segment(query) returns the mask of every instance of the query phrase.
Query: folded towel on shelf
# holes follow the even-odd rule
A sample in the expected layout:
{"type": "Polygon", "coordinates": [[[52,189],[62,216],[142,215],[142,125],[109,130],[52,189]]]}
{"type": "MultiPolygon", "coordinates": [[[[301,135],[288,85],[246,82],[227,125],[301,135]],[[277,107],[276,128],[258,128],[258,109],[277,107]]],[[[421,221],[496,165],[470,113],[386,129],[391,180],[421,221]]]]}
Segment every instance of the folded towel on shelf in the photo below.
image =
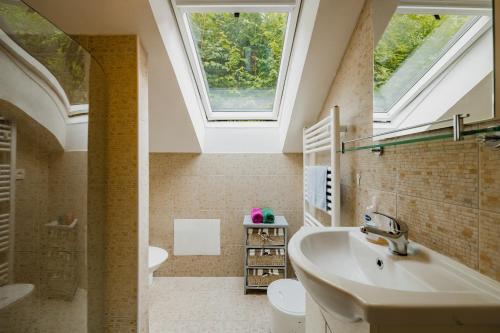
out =
{"type": "Polygon", "coordinates": [[[261,208],[252,208],[251,213],[251,218],[253,223],[258,224],[259,224],[263,222],[263,213],[261,208]]]}
{"type": "Polygon", "coordinates": [[[327,211],[327,180],[328,166],[308,166],[306,175],[307,179],[306,197],[308,202],[313,206],[324,211],[327,211]]]}
{"type": "Polygon", "coordinates": [[[274,223],[275,218],[274,215],[273,210],[270,208],[264,208],[262,209],[263,217],[263,223],[271,224],[274,223]]]}

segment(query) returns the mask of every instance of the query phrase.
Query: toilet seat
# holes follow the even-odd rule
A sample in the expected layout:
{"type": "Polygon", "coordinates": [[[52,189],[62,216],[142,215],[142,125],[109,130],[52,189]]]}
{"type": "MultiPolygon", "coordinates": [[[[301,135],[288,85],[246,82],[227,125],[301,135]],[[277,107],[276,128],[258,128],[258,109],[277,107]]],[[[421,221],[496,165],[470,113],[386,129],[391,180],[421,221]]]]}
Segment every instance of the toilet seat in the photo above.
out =
{"type": "Polygon", "coordinates": [[[269,301],[274,308],[281,312],[294,316],[305,316],[305,289],[299,281],[292,279],[281,279],[273,282],[268,286],[267,293],[269,301]]]}
{"type": "Polygon", "coordinates": [[[0,295],[1,293],[0,302],[0,310],[4,309],[16,303],[21,301],[32,293],[34,289],[34,285],[30,284],[11,284],[5,285],[0,287],[0,295]]]}

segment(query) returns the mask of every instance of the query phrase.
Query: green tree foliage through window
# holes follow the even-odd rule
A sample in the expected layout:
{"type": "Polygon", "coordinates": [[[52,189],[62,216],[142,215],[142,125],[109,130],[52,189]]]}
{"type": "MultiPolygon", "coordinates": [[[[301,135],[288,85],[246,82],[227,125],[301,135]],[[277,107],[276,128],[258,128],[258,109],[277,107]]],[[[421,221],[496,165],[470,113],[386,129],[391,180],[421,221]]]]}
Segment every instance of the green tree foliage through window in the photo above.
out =
{"type": "Polygon", "coordinates": [[[477,20],[477,16],[464,15],[394,14],[377,45],[374,52],[374,112],[387,112],[423,77],[452,47],[477,20]]]}
{"type": "Polygon", "coordinates": [[[25,5],[21,2],[4,1],[0,0],[0,28],[22,48],[47,68],[55,77],[63,88],[69,100],[70,104],[88,104],[88,78],[86,74],[85,62],[88,55],[85,50],[76,43],[71,38],[33,10],[25,5]]]}
{"type": "Polygon", "coordinates": [[[442,24],[443,18],[437,19],[432,15],[404,14],[395,14],[391,20],[381,39],[378,43],[374,53],[374,80],[376,89],[381,87],[410,55],[414,51],[425,41],[426,37],[442,24]]]}
{"type": "Polygon", "coordinates": [[[188,18],[193,39],[203,71],[204,77],[213,110],[225,110],[247,109],[252,111],[272,109],[280,68],[288,15],[287,13],[223,13],[189,13],[188,18]]]}

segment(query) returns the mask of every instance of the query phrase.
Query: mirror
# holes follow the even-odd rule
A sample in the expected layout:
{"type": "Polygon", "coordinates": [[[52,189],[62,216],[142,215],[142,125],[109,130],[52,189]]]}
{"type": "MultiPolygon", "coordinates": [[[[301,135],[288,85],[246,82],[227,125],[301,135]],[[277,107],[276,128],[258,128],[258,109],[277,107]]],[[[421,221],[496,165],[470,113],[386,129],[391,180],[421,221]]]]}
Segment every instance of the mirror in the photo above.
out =
{"type": "Polygon", "coordinates": [[[470,114],[463,122],[468,124],[491,119],[494,115],[494,53],[492,0],[439,1],[376,0],[373,7],[374,29],[373,114],[373,134],[375,135],[421,125],[426,125],[382,136],[386,138],[416,133],[449,126],[453,123],[445,119],[451,119],[456,114],[470,114]],[[440,122],[436,124],[427,123],[440,122]]]}

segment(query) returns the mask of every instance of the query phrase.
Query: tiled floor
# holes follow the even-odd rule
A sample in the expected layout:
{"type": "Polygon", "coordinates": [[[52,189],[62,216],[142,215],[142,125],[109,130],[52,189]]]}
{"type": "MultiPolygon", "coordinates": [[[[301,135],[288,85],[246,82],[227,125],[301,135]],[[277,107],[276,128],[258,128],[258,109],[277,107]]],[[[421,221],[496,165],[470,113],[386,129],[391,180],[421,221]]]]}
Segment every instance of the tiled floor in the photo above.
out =
{"type": "Polygon", "coordinates": [[[150,293],[150,333],[168,333],[172,332],[187,333],[270,333],[271,308],[264,293],[243,295],[243,278],[231,277],[155,277],[150,293]]]}
{"type": "Polygon", "coordinates": [[[28,333],[82,333],[87,332],[87,291],[82,289],[77,289],[75,296],[72,301],[68,301],[53,299],[37,299],[35,304],[39,307],[40,318],[34,321],[28,333]]]}

